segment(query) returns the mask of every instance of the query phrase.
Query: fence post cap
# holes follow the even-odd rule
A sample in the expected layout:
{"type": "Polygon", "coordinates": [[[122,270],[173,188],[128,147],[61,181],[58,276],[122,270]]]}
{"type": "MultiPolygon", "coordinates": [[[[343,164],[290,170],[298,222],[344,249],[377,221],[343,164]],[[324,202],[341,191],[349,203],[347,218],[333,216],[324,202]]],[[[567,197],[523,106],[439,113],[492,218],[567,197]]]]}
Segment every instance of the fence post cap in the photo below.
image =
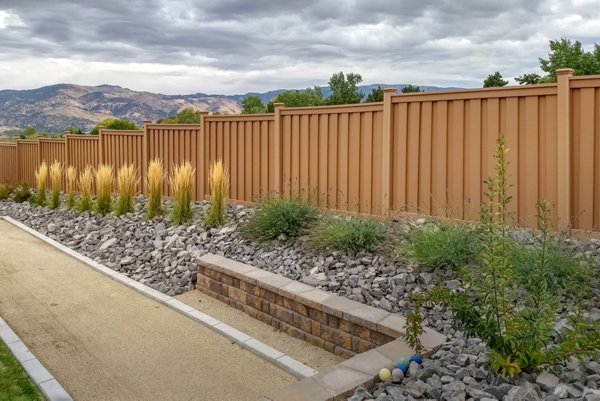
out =
{"type": "Polygon", "coordinates": [[[200,114],[203,115],[209,115],[210,112],[208,111],[202,110],[197,112],[200,114]]]}
{"type": "Polygon", "coordinates": [[[284,108],[285,106],[286,105],[282,102],[277,102],[273,104],[273,107],[276,108],[284,108]]]}
{"type": "Polygon", "coordinates": [[[397,89],[395,88],[387,87],[389,88],[385,88],[384,87],[383,92],[388,93],[396,93],[397,89]]]}
{"type": "Polygon", "coordinates": [[[559,68],[561,69],[557,69],[555,73],[556,73],[557,77],[559,75],[573,75],[574,71],[574,69],[570,68],[559,68]]]}

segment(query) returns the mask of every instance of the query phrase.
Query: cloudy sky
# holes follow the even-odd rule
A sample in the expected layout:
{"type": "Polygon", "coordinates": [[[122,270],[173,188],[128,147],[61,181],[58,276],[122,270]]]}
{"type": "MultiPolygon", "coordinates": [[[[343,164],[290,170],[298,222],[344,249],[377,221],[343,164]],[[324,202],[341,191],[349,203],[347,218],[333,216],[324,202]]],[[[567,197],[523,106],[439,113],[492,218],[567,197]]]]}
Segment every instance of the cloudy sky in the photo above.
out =
{"type": "Polygon", "coordinates": [[[170,94],[203,92],[230,94],[326,84],[332,73],[339,71],[362,73],[364,83],[406,83],[443,86],[479,87],[486,75],[499,69],[506,78],[538,70],[537,57],[547,55],[548,40],[563,37],[580,40],[588,51],[600,38],[600,0],[496,1],[474,0],[192,0],[89,0],[69,1],[47,0],[0,0],[0,89],[24,89],[64,82],[91,85],[107,83],[130,88],[170,94]]]}

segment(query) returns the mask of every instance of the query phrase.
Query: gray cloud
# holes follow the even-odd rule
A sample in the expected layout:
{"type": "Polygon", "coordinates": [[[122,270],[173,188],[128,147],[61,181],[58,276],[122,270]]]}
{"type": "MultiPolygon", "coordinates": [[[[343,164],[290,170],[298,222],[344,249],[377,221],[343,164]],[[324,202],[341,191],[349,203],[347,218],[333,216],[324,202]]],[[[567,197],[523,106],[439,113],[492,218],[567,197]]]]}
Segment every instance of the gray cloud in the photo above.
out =
{"type": "Polygon", "coordinates": [[[140,89],[173,93],[183,91],[240,92],[288,87],[304,87],[325,83],[332,73],[339,70],[361,72],[366,82],[406,83],[471,86],[478,85],[488,73],[499,70],[507,77],[535,70],[538,57],[546,54],[548,40],[564,37],[581,40],[588,47],[600,36],[600,10],[596,0],[546,0],[490,2],[477,0],[452,1],[448,0],[330,0],[326,1],[216,0],[144,0],[104,2],[85,0],[76,2],[52,0],[3,0],[0,4],[0,12],[8,13],[22,23],[0,25],[0,87],[30,87],[62,81],[95,84],[107,79],[112,83],[140,89]],[[16,71],[19,61],[32,71],[16,71]]]}

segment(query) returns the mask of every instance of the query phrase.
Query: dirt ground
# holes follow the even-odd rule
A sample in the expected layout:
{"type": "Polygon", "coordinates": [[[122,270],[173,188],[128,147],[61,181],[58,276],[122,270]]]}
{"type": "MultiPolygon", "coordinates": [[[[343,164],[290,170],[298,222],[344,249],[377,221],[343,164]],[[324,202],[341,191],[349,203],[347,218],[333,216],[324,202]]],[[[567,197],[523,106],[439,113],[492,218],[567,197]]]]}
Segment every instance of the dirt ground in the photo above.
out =
{"type": "Polygon", "coordinates": [[[76,400],[114,401],[123,400],[207,400],[224,401],[255,400],[267,392],[295,382],[295,378],[197,323],[92,270],[81,263],[4,221],[0,220],[0,314],[38,358],[76,400]]]}
{"type": "Polygon", "coordinates": [[[197,290],[193,290],[177,296],[179,300],[251,336],[262,342],[319,371],[342,362],[345,359],[306,342],[292,337],[280,331],[275,330],[272,326],[266,324],[197,290]]]}

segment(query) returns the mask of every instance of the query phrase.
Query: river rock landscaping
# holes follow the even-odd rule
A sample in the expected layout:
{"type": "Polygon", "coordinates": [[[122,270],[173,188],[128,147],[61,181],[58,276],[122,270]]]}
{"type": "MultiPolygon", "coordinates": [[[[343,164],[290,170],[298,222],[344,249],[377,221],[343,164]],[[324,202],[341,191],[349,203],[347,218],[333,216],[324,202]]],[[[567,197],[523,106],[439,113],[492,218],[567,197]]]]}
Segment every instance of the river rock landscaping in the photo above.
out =
{"type": "MultiPolygon", "coordinates": [[[[411,306],[410,295],[427,291],[440,281],[453,290],[460,290],[463,284],[455,272],[449,269],[423,270],[395,251],[398,244],[404,242],[404,235],[412,229],[426,223],[424,219],[390,221],[386,223],[387,242],[374,253],[347,254],[342,252],[317,251],[308,245],[309,239],[301,236],[295,239],[282,236],[277,240],[259,244],[244,238],[241,229],[252,213],[252,207],[227,205],[227,222],[223,227],[210,229],[198,217],[189,225],[174,226],[166,218],[160,217],[148,221],[144,219],[145,197],[136,197],[136,211],[117,218],[112,215],[103,216],[88,212],[81,213],[61,208],[51,210],[26,203],[0,202],[0,215],[7,215],[83,254],[150,287],[169,295],[176,295],[193,289],[197,277],[195,259],[209,252],[262,268],[363,303],[394,312],[407,313],[411,306]]],[[[469,338],[454,328],[451,312],[440,306],[427,305],[423,323],[448,336],[448,342],[423,363],[422,367],[412,366],[410,375],[400,383],[380,383],[373,389],[358,388],[350,400],[402,401],[415,399],[478,400],[504,400],[508,401],[573,399],[600,401],[600,364],[587,358],[580,362],[573,360],[555,371],[536,374],[522,373],[513,380],[504,379],[490,371],[486,345],[476,338],[469,338]]],[[[585,257],[600,260],[600,241],[567,239],[564,243],[585,257]]],[[[600,321],[600,292],[596,287],[596,302],[586,316],[588,320],[600,321]]],[[[522,243],[533,243],[538,239],[526,231],[517,231],[510,234],[522,243]]],[[[198,214],[205,212],[210,205],[206,202],[198,202],[194,205],[198,214]]],[[[564,318],[558,325],[569,324],[564,318]]],[[[168,208],[171,201],[164,201],[168,208]]]]}

